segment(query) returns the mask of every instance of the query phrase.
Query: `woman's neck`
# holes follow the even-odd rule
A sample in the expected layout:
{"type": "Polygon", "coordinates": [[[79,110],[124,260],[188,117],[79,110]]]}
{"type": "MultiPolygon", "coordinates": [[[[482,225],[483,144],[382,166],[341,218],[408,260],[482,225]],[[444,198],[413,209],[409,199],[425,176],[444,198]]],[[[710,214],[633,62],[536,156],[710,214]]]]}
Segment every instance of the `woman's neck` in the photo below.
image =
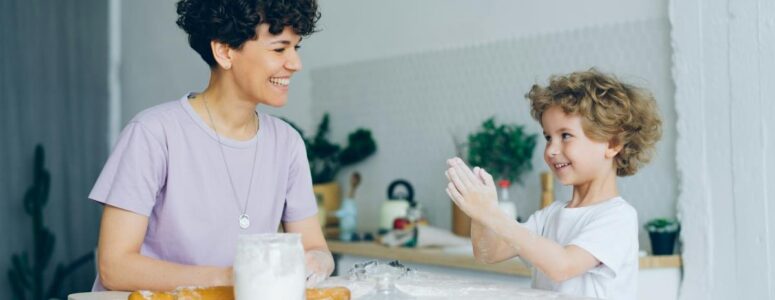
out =
{"type": "Polygon", "coordinates": [[[257,131],[258,122],[256,112],[256,103],[239,94],[235,88],[226,86],[211,77],[211,81],[206,90],[199,94],[192,100],[192,104],[203,119],[220,134],[224,136],[240,140],[250,139],[257,131]]]}

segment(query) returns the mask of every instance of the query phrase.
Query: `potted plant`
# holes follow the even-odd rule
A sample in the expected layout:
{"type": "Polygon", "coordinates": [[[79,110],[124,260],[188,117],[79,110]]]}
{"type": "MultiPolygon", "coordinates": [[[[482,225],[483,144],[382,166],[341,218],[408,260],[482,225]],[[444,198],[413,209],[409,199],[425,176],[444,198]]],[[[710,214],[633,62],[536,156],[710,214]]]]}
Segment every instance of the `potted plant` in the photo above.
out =
{"type": "Polygon", "coordinates": [[[647,222],[644,226],[646,230],[649,234],[653,255],[672,255],[674,251],[674,247],[678,233],[680,229],[680,225],[677,220],[665,218],[655,218],[647,222]]]}
{"type": "Polygon", "coordinates": [[[325,113],[318,127],[315,135],[311,138],[307,138],[300,129],[291,122],[285,120],[300,133],[305,143],[313,184],[314,193],[318,199],[318,203],[321,210],[321,225],[325,225],[327,218],[329,223],[336,223],[336,217],[330,216],[325,219],[325,212],[336,211],[339,207],[341,199],[341,194],[339,186],[335,181],[335,177],[342,168],[361,162],[376,152],[377,147],[369,129],[359,128],[349,134],[347,144],[343,147],[328,140],[329,126],[329,114],[325,113]]]}
{"type": "MultiPolygon", "coordinates": [[[[522,184],[522,176],[532,169],[532,157],[537,141],[538,134],[528,134],[521,125],[513,124],[498,124],[492,116],[482,123],[481,127],[469,135],[466,145],[458,145],[458,152],[467,154],[466,159],[471,166],[479,166],[492,174],[498,184],[506,187],[514,182],[522,184]],[[467,147],[467,152],[461,148],[467,147]]],[[[466,236],[470,235],[470,219],[453,204],[453,230],[456,234],[466,236]]]]}
{"type": "Polygon", "coordinates": [[[522,184],[522,176],[532,169],[532,158],[538,135],[525,133],[523,126],[514,124],[497,124],[492,116],[484,122],[478,130],[468,136],[468,160],[471,165],[483,168],[493,175],[496,180],[507,180],[511,183],[516,182],[522,184]]]}

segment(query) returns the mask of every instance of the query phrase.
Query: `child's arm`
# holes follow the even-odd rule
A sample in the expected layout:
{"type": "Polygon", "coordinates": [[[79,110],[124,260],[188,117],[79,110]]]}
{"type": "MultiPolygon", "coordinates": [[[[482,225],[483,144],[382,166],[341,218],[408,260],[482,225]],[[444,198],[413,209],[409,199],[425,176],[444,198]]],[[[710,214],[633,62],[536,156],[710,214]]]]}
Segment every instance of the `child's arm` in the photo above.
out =
{"type": "MultiPolygon", "coordinates": [[[[499,242],[504,243],[514,249],[515,253],[530,262],[554,281],[560,282],[579,275],[601,263],[588,252],[577,246],[563,246],[553,241],[536,235],[498,209],[496,191],[492,176],[480,169],[476,170],[481,174],[483,180],[479,180],[460,159],[456,158],[450,162],[450,169],[446,172],[451,181],[447,189],[448,194],[459,207],[484,229],[493,232],[483,245],[495,245],[499,242]]],[[[484,232],[483,237],[489,236],[484,232]]],[[[492,254],[491,257],[499,258],[492,254]]]]}
{"type": "Polygon", "coordinates": [[[553,241],[535,234],[516,221],[509,218],[504,214],[500,214],[483,220],[483,225],[494,232],[505,243],[515,248],[518,255],[530,262],[555,282],[561,282],[582,274],[600,264],[598,260],[587,251],[575,245],[563,246],[553,241]]]}
{"type": "Polygon", "coordinates": [[[500,262],[514,257],[518,255],[517,251],[502,239],[494,232],[486,227],[477,220],[472,220],[471,227],[471,236],[473,245],[474,255],[479,261],[490,264],[500,262]]]}

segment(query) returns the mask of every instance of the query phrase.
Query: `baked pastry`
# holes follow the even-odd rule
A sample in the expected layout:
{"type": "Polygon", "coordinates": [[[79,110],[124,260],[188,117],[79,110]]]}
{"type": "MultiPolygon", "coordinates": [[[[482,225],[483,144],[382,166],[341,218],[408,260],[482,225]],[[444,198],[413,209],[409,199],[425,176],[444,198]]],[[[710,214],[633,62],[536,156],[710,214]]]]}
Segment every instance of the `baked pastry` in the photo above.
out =
{"type": "Polygon", "coordinates": [[[332,287],[330,288],[310,288],[306,289],[306,300],[349,300],[351,296],[350,290],[345,287],[332,287]]]}
{"type": "Polygon", "coordinates": [[[170,292],[135,291],[129,295],[128,300],[234,300],[234,294],[232,286],[219,286],[217,287],[182,287],[170,292]]]}
{"type": "MultiPolygon", "coordinates": [[[[128,300],[234,300],[233,286],[220,286],[218,287],[183,287],[171,292],[163,292],[137,291],[133,292],[129,295],[128,300]]],[[[306,289],[306,300],[349,300],[351,296],[350,290],[345,287],[332,287],[330,288],[310,288],[306,289]]]]}

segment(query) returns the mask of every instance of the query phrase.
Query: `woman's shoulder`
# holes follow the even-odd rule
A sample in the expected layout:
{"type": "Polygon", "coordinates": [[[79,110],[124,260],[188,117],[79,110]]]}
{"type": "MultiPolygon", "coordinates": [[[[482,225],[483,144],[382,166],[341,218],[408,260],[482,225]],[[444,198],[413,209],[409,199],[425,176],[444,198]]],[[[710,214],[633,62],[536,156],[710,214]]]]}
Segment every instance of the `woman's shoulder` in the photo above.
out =
{"type": "Polygon", "coordinates": [[[176,100],[164,102],[145,109],[136,114],[128,123],[128,125],[140,125],[145,128],[153,131],[162,130],[169,122],[177,122],[181,116],[185,116],[186,114],[185,108],[180,103],[188,97],[184,97],[176,100]]]}
{"type": "Polygon", "coordinates": [[[185,111],[181,104],[181,101],[184,101],[185,97],[176,100],[164,102],[147,108],[141,111],[134,116],[130,122],[141,122],[141,123],[157,121],[164,121],[172,116],[176,116],[182,113],[185,113],[185,111]]]}
{"type": "Polygon", "coordinates": [[[259,111],[259,116],[262,120],[261,124],[266,129],[272,133],[277,139],[283,139],[293,143],[304,142],[301,135],[296,128],[281,118],[276,116],[265,113],[259,111]]]}
{"type": "Polygon", "coordinates": [[[167,132],[169,128],[174,128],[172,124],[176,123],[186,114],[185,109],[181,106],[181,102],[186,97],[177,100],[161,103],[145,109],[136,114],[124,127],[122,131],[122,135],[143,134],[153,136],[153,138],[163,144],[167,137],[167,132]]]}

